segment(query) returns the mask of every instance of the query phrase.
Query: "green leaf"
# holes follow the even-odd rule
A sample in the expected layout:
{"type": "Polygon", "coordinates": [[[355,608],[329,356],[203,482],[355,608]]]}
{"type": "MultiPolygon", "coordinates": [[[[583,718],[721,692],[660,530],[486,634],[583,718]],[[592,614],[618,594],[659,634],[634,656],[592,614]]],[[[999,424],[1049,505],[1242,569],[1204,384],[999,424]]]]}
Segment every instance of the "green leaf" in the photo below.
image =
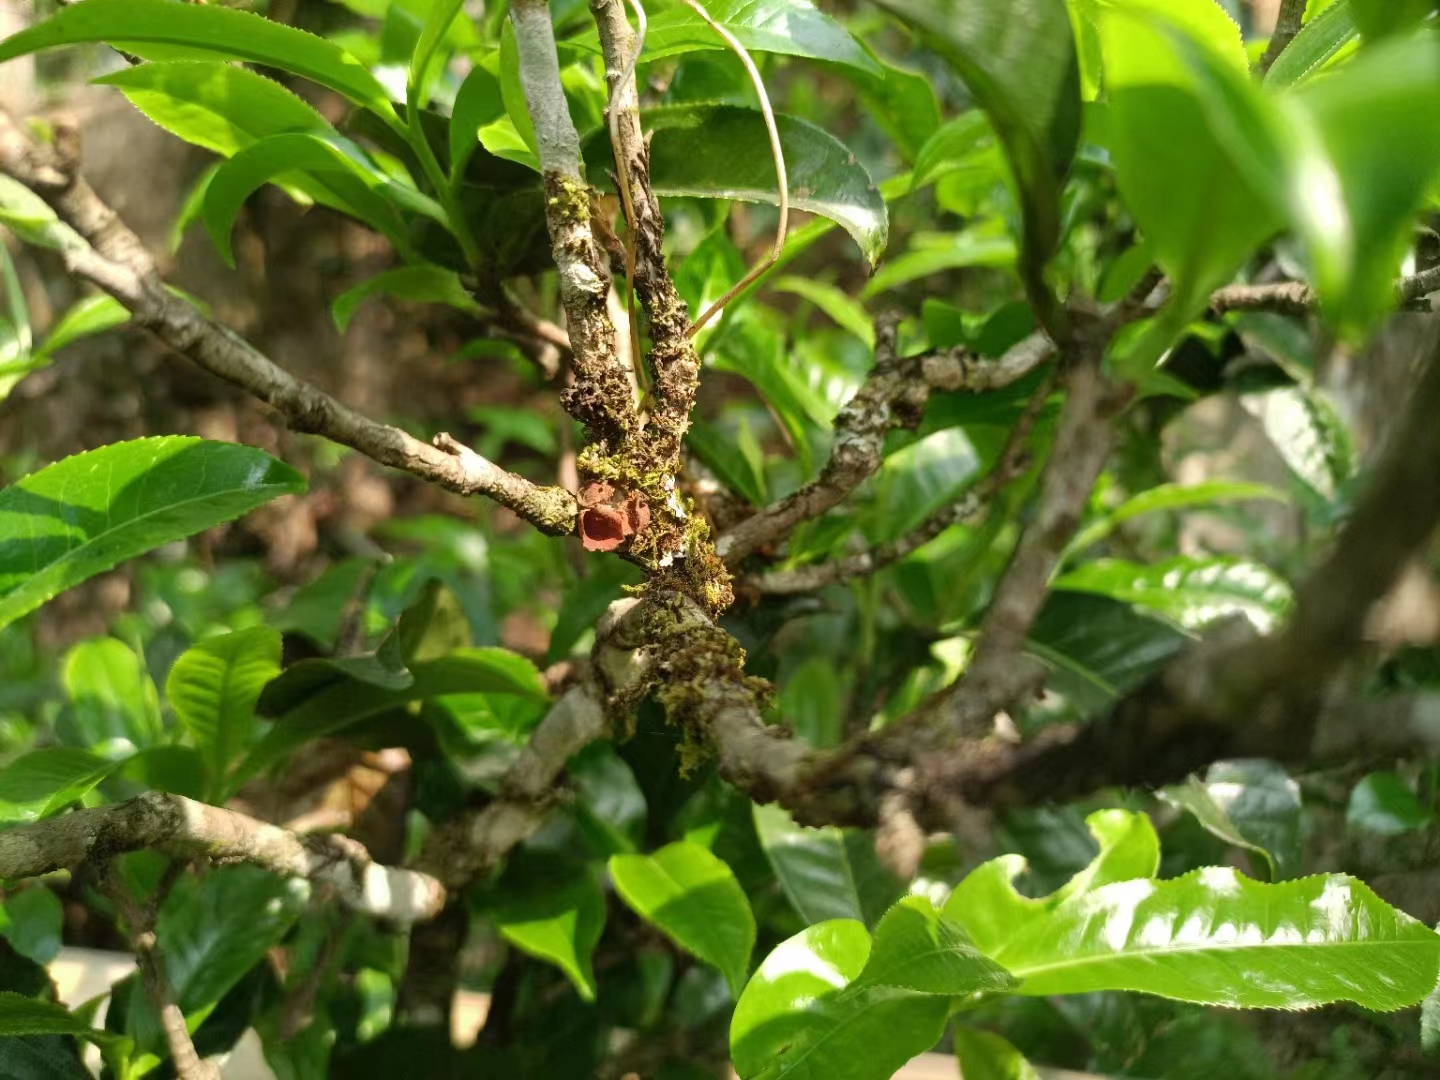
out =
{"type": "Polygon", "coordinates": [[[425,90],[431,64],[441,43],[462,7],[464,0],[433,0],[425,17],[425,21],[411,59],[408,83],[410,89],[407,95],[412,105],[417,108],[424,104],[425,90]]]}
{"type": "Polygon", "coordinates": [[[1054,581],[1054,588],[1101,595],[1138,606],[1155,613],[1188,630],[1197,631],[1220,619],[1242,614],[1264,633],[1274,628],[1287,615],[1293,599],[1289,585],[1270,568],[1253,561],[1226,557],[1198,558],[1180,556],[1155,564],[1142,564],[1119,559],[1101,559],[1082,565],[1054,581]]]}
{"type": "Polygon", "coordinates": [[[928,994],[959,996],[980,992],[1009,992],[1018,984],[1009,974],[979,951],[961,925],[938,912],[928,897],[908,895],[889,910],[876,926],[871,954],[855,986],[896,986],[928,994]]]}
{"type": "MultiPolygon", "coordinates": [[[[1174,16],[1168,6],[1162,11],[1150,3],[1106,6],[1097,26],[1104,59],[1109,144],[1122,197],[1173,283],[1172,306],[1176,323],[1186,321],[1203,306],[1210,290],[1227,279],[1256,246],[1280,228],[1286,188],[1286,170],[1278,118],[1227,54],[1174,16]]],[[[1223,13],[1207,0],[1205,6],[1224,19],[1223,13]]]]}
{"type": "Polygon", "coordinates": [[[680,946],[721,971],[734,994],[739,995],[745,981],[756,936],[756,923],[745,894],[728,866],[704,847],[688,841],[677,841],[650,855],[615,855],[609,861],[609,871],[618,894],[637,914],[656,925],[680,946]]]}
{"type": "Polygon", "coordinates": [[[1436,11],[1435,0],[1348,0],[1354,20],[1367,41],[1376,41],[1411,29],[1436,11]]]}
{"type": "Polygon", "coordinates": [[[1063,0],[881,0],[879,5],[899,15],[954,67],[981,108],[986,112],[1008,156],[1021,193],[1025,261],[1035,274],[1047,263],[1060,238],[1060,190],[1080,140],[1080,93],[1078,63],[1071,21],[1063,0]]]}
{"type": "Polygon", "coordinates": [[[17,822],[30,822],[51,816],[84,797],[121,765],[122,761],[104,758],[85,750],[70,748],[48,748],[29,752],[19,757],[0,771],[0,819],[17,822]]]}
{"type": "Polygon", "coordinates": [[[233,519],[278,496],[304,490],[304,479],[288,466],[253,448],[169,435],[114,444],[64,460],[32,474],[0,492],[0,628],[36,608],[60,592],[137,555],[233,519]]]}
{"type": "Polygon", "coordinates": [[[0,991],[0,1035],[6,1038],[23,1035],[72,1035],[100,1045],[112,1041],[117,1037],[110,1033],[96,1029],[59,1003],[26,996],[12,991],[0,991]]]}
{"type": "Polygon", "coordinates": [[[295,667],[269,685],[260,700],[260,712],[277,716],[276,723],[245,759],[235,778],[236,784],[270,768],[305,743],[418,702],[456,694],[483,694],[504,695],[543,706],[548,697],[536,666],[522,656],[501,648],[457,649],[449,655],[413,665],[408,674],[373,657],[357,658],[354,666],[342,667],[341,662],[327,661],[324,671],[313,663],[294,676],[295,667]]]}
{"type": "MultiPolygon", "coordinates": [[[[713,19],[729,30],[748,51],[774,53],[835,62],[880,77],[885,69],[849,33],[840,22],[816,8],[810,0],[709,0],[705,7],[713,19]]],[[[643,59],[649,61],[699,50],[726,49],[726,44],[700,16],[687,6],[675,5],[650,17],[643,59]]],[[[597,32],[591,30],[565,44],[594,53],[601,52],[597,32]]]]}
{"type": "Polygon", "coordinates": [[[775,279],[770,286],[775,291],[788,293],[801,297],[814,305],[839,326],[853,334],[873,348],[874,339],[873,322],[861,302],[848,295],[836,286],[810,278],[786,275],[775,279]]]}
{"type": "Polygon", "coordinates": [[[1026,860],[1020,855],[1003,855],[976,868],[954,890],[941,913],[962,926],[980,950],[993,958],[1011,937],[1042,923],[1049,913],[1067,900],[1117,882],[1151,877],[1158,871],[1160,858],[1159,840],[1147,815],[1120,810],[1100,810],[1086,817],[1086,826],[1101,848],[1096,857],[1050,897],[1042,899],[1023,896],[1014,890],[1011,881],[1026,869],[1026,860]]]}
{"type": "Polygon", "coordinates": [[[1274,62],[1265,76],[1265,86],[1280,89],[1299,83],[1319,71],[1349,43],[1358,35],[1358,30],[1349,0],[1337,0],[1306,21],[1299,32],[1274,62]]]}
{"type": "MultiPolygon", "coordinates": [[[[1133,991],[1204,1004],[1297,1009],[1345,1000],[1382,1012],[1417,1004],[1433,987],[1440,970],[1440,937],[1417,921],[1385,904],[1364,884],[1345,875],[1323,875],[1274,884],[1257,883],[1228,868],[1211,867],[1166,882],[1142,879],[1112,883],[1072,897],[1048,910],[1036,912],[1030,906],[1045,903],[1014,896],[1007,902],[1030,912],[1030,919],[984,951],[1023,981],[1019,993],[1036,996],[1111,990],[1133,991]]],[[[945,910],[969,928],[968,908],[952,900],[945,910]]],[[[1024,866],[1012,858],[999,868],[1008,874],[1024,866]]],[[[975,872],[997,877],[993,861],[975,872]]]]}
{"type": "Polygon", "coordinates": [[[928,186],[941,177],[958,168],[977,150],[985,146],[993,137],[993,131],[986,113],[973,108],[945,124],[928,139],[917,155],[911,179],[912,188],[916,190],[928,186]]]}
{"type": "Polygon", "coordinates": [[[407,211],[445,223],[445,211],[430,198],[395,180],[370,162],[360,147],[341,137],[298,132],[270,136],[240,151],[217,170],[206,189],[202,211],[206,228],[227,264],[234,265],[230,235],[243,202],[259,187],[296,170],[317,176],[338,197],[347,211],[387,236],[403,251],[409,247],[401,211],[407,211]]]}
{"type": "Polygon", "coordinates": [[[1370,48],[1326,78],[1310,81],[1284,99],[1298,143],[1293,189],[1298,195],[1291,203],[1298,231],[1306,242],[1324,310],[1344,331],[1362,331],[1396,305],[1393,282],[1410,239],[1413,219],[1440,170],[1440,111],[1414,108],[1415,101],[1440,86],[1440,55],[1433,33],[1428,32],[1370,48]]]}
{"type": "Polygon", "coordinates": [[[1257,419],[1292,473],[1325,502],[1336,500],[1343,484],[1355,473],[1355,457],[1349,434],[1335,406],[1326,395],[1310,386],[1298,385],[1241,396],[1244,409],[1257,419]]]}
{"type": "Polygon", "coordinates": [[[486,906],[502,937],[523,952],[559,967],[575,986],[583,1001],[595,1001],[596,986],[592,957],[605,925],[605,898],[601,884],[590,864],[573,862],[554,856],[526,855],[511,861],[497,887],[497,898],[486,906]]]}
{"type": "Polygon", "coordinates": [[[329,41],[253,14],[214,5],[177,5],[166,0],[87,0],[88,5],[62,8],[45,21],[0,42],[0,63],[45,48],[91,42],[118,43],[127,51],[148,59],[203,59],[242,60],[284,70],[326,86],[389,120],[395,117],[385,89],[356,58],[329,41]]]}
{"type": "MultiPolygon", "coordinates": [[[[538,172],[538,142],[521,78],[518,50],[513,20],[507,20],[502,30],[500,47],[497,58],[499,83],[507,117],[528,152],[533,158],[538,172]]],[[[518,155],[515,160],[525,160],[518,155]]]]}
{"type": "MultiPolygon", "coordinates": [[[[759,110],[727,105],[685,105],[644,110],[641,123],[651,133],[651,181],[657,196],[687,196],[779,204],[776,174],[767,130],[759,110]]],[[[873,266],[884,250],[888,236],[888,211],[868,172],[845,146],[827,132],[799,118],[782,115],[776,117],[787,166],[791,206],[835,221],[849,232],[873,266]]],[[[608,177],[614,163],[608,137],[602,130],[586,141],[585,154],[589,177],[608,177]]]]}
{"type": "Polygon", "coordinates": [[[95,81],[119,87],[134,106],[162,128],[191,143],[228,157],[272,135],[294,132],[333,133],[334,129],[315,109],[275,81],[225,62],[157,62],[125,67],[95,81]]]}
{"type": "Polygon", "coordinates": [[[214,1005],[285,936],[306,905],[310,889],[305,881],[282,879],[252,865],[214,867],[202,878],[187,874],[179,878],[163,905],[157,922],[157,936],[165,957],[166,972],[182,1010],[189,1016],[214,1005]]]}
{"type": "Polygon", "coordinates": [[[85,247],[85,243],[69,226],[61,223],[51,208],[40,197],[17,181],[5,175],[0,175],[0,224],[11,230],[25,243],[57,250],[72,250],[85,247]]]}
{"type": "Polygon", "coordinates": [[[1014,1046],[1002,1037],[993,1033],[964,1026],[957,1026],[953,1033],[956,1057],[964,1080],[1040,1080],[1040,1075],[1014,1046]]]}
{"type": "Polygon", "coordinates": [[[442,303],[476,316],[482,314],[482,309],[465,288],[456,272],[429,264],[394,269],[369,278],[348,290],[336,299],[330,311],[339,332],[344,333],[361,303],[378,292],[411,301],[426,303],[442,303]]]}
{"type": "Polygon", "coordinates": [[[1233,845],[1259,855],[1268,869],[1272,881],[1291,877],[1300,864],[1301,799],[1298,786],[1277,764],[1257,761],[1217,762],[1208,769],[1204,779],[1192,775],[1184,785],[1166,787],[1160,794],[1166,801],[1193,814],[1207,831],[1233,845]]]}
{"type": "Polygon", "coordinates": [[[846,851],[842,832],[837,827],[810,828],[797,825],[786,810],[776,805],[753,804],[752,809],[757,837],[788,899],[801,918],[811,925],[833,919],[850,918],[864,923],[865,914],[846,851]]]}
{"type": "Polygon", "coordinates": [[[948,234],[922,234],[913,238],[908,250],[885,262],[867,284],[861,296],[868,299],[919,279],[951,270],[973,267],[1011,267],[1016,255],[1014,243],[1008,236],[996,235],[991,227],[982,225],[948,234]]]}
{"type": "Polygon", "coordinates": [[[130,748],[151,746],[160,740],[162,731],[158,694],[142,656],[114,637],[99,637],[85,640],[75,645],[65,656],[62,667],[62,680],[71,708],[73,722],[80,740],[94,750],[111,743],[130,748]]]}
{"type": "Polygon", "coordinates": [[[1379,834],[1397,834],[1426,827],[1435,820],[1434,810],[1420,801],[1407,783],[1395,773],[1382,771],[1369,773],[1352,790],[1346,812],[1346,822],[1348,826],[1379,834]]]}
{"type": "Polygon", "coordinates": [[[1290,499],[1283,491],[1265,484],[1215,480],[1189,484],[1161,484],[1140,493],[1086,525],[1069,544],[1067,551],[1074,554],[1111,535],[1123,524],[1150,513],[1188,509],[1227,502],[1268,500],[1287,503],[1290,499]]]}
{"type": "Polygon", "coordinates": [[[451,171],[452,180],[463,176],[469,157],[479,145],[479,130],[505,116],[505,106],[499,79],[481,63],[473,66],[456,95],[450,121],[449,136],[451,171]]]}
{"type": "Polygon", "coordinates": [[[0,931],[18,953],[42,965],[48,965],[54,960],[61,946],[64,916],[61,902],[51,889],[39,885],[15,892],[4,904],[0,931]]]}
{"type": "Polygon", "coordinates": [[[176,659],[166,681],[166,695],[178,719],[197,744],[223,799],[226,774],[238,756],[249,746],[254,734],[257,702],[265,685],[280,674],[281,638],[279,632],[263,625],[200,641],[176,659]]]}
{"type": "Polygon", "coordinates": [[[51,327],[44,341],[33,353],[34,361],[48,360],[55,353],[80,339],[98,334],[129,322],[130,314],[115,298],[104,295],[94,295],[79,300],[62,314],[51,327]]]}
{"type": "Polygon", "coordinates": [[[932,1048],[942,1035],[949,1010],[949,998],[887,985],[864,985],[859,981],[871,952],[871,940],[862,922],[840,919],[819,923],[786,940],[768,955],[742,993],[731,1020],[730,1047],[733,1066],[742,1080],[888,1080],[910,1059],[932,1048]]]}

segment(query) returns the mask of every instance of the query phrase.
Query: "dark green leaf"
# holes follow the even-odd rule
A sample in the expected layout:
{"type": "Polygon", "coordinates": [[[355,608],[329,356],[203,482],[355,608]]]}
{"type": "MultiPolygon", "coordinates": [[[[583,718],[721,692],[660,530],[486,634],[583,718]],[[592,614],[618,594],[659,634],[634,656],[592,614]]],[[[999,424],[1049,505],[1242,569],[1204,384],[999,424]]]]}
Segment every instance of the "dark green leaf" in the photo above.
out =
{"type": "Polygon", "coordinates": [[[345,332],[358,307],[371,296],[381,293],[409,301],[425,303],[443,303],[477,317],[483,310],[465,288],[455,271],[428,264],[423,264],[388,271],[367,279],[343,293],[332,305],[331,313],[339,332],[345,332]]]}
{"type": "Polygon", "coordinates": [[[1346,814],[1347,824],[1352,827],[1379,834],[1396,834],[1423,828],[1435,820],[1433,808],[1422,804],[1406,782],[1393,772],[1373,772],[1364,777],[1351,792],[1346,814]]]}
{"type": "Polygon", "coordinates": [[[924,187],[957,168],[977,150],[994,137],[987,115],[979,109],[972,109],[947,123],[934,133],[921,149],[916,159],[912,175],[912,187],[916,189],[924,187]]]}
{"type": "Polygon", "coordinates": [[[837,828],[808,828],[797,825],[786,811],[779,806],[755,804],[753,812],[757,836],[786,895],[801,918],[812,925],[832,919],[851,918],[863,923],[865,916],[845,847],[843,833],[837,828]]]}
{"type": "Polygon", "coordinates": [[[479,146],[479,130],[506,115],[499,79],[482,64],[476,64],[472,68],[456,95],[451,117],[449,133],[451,170],[452,178],[463,176],[470,155],[479,146]]]}
{"type": "Polygon", "coordinates": [[[259,450],[187,437],[170,436],[119,443],[67,459],[39,471],[0,491],[0,626],[4,626],[63,591],[136,555],[234,518],[278,496],[304,490],[303,477],[259,450]]]}
{"type": "MultiPolygon", "coordinates": [[[[748,51],[775,53],[836,62],[880,77],[884,70],[864,47],[854,40],[840,22],[816,8],[810,0],[709,0],[705,8],[713,19],[728,29],[748,51]]],[[[726,49],[726,44],[692,8],[677,4],[650,17],[643,58],[648,61],[698,50],[726,49]]],[[[594,53],[600,52],[598,33],[591,31],[566,43],[594,53]]]]}
{"type": "Polygon", "coordinates": [[[180,722],[196,742],[215,782],[223,787],[226,774],[238,756],[249,746],[254,732],[257,702],[264,687],[280,673],[281,635],[270,627],[258,626],[201,641],[182,654],[174,663],[166,681],[166,696],[180,722]]]}
{"type": "Polygon", "coordinates": [[[1436,11],[1436,0],[1347,0],[1355,22],[1367,41],[1376,41],[1411,29],[1436,11]]]}
{"type": "Polygon", "coordinates": [[[238,152],[215,173],[205,191],[202,215],[208,232],[227,263],[234,265],[230,238],[236,218],[245,200],[260,186],[298,170],[321,180],[349,212],[381,232],[403,249],[408,247],[401,211],[406,211],[444,223],[445,211],[430,198],[397,181],[370,162],[360,147],[339,136],[299,132],[270,136],[238,152]]]}
{"type": "Polygon", "coordinates": [[[1226,842],[1259,855],[1274,881],[1294,876],[1300,862],[1301,801],[1298,785],[1276,764],[1259,760],[1215,763],[1208,769],[1204,779],[1193,776],[1183,785],[1167,787],[1160,793],[1165,800],[1193,814],[1205,829],[1226,842]]]}
{"type": "Polygon", "coordinates": [[[458,649],[449,655],[413,665],[407,678],[403,670],[373,658],[358,658],[351,668],[330,660],[323,669],[312,662],[300,676],[286,675],[272,683],[260,699],[260,712],[277,716],[277,722],[249,755],[236,776],[237,783],[270,768],[305,743],[419,701],[425,701],[449,695],[482,694],[506,695],[542,705],[548,698],[536,667],[521,655],[499,648],[458,649]]]}
{"type": "Polygon", "coordinates": [[[18,953],[43,965],[48,965],[54,960],[60,949],[64,915],[60,901],[51,889],[39,885],[16,892],[5,902],[0,920],[0,931],[18,953]]]}
{"type": "Polygon", "coordinates": [[[1080,129],[1080,95],[1078,62],[1069,14],[1063,0],[880,0],[880,5],[898,14],[953,66],[992,123],[1007,153],[1021,191],[1026,262],[1036,273],[1048,261],[1060,237],[1059,194],[1078,144],[1080,129]]]}
{"type": "Polygon", "coordinates": [[[762,963],[737,1003],[729,1030],[732,1063],[741,1080],[888,1080],[911,1058],[931,1048],[941,1036],[949,1010],[949,998],[886,985],[867,986],[859,982],[871,952],[871,939],[862,923],[844,918],[815,924],[776,947],[762,963]]]}
{"type": "MultiPolygon", "coordinates": [[[[656,195],[730,199],[778,204],[778,186],[768,135],[760,111],[728,105],[670,106],[644,111],[641,120],[651,137],[651,179],[656,195]]],[[[830,134],[799,118],[781,115],[777,120],[788,173],[791,206],[818,214],[840,224],[850,233],[872,264],[879,260],[888,239],[888,215],[883,197],[852,153],[830,134]]],[[[587,172],[592,179],[606,176],[613,167],[609,140],[602,131],[586,143],[587,172]]]]}
{"type": "Polygon", "coordinates": [[[616,855],[609,860],[609,870],[618,894],[634,911],[664,931],[672,940],[704,961],[720,969],[737,997],[745,983],[757,928],[748,900],[729,867],[704,847],[686,840],[670,844],[651,855],[616,855]]]}
{"type": "Polygon", "coordinates": [[[126,51],[148,58],[173,60],[177,55],[187,59],[243,60],[288,71],[334,89],[354,102],[393,120],[394,113],[384,88],[359,61],[329,41],[253,14],[214,5],[177,6],[167,0],[100,0],[87,6],[64,7],[45,21],[0,42],[0,62],[35,51],[61,45],[93,42],[120,43],[126,51]]]}
{"type": "Polygon", "coordinates": [[[0,1036],[9,1037],[21,1035],[72,1035],[98,1043],[111,1042],[115,1037],[107,1032],[93,1028],[90,1024],[73,1014],[62,1004],[25,996],[11,991],[0,991],[0,1036]]]}

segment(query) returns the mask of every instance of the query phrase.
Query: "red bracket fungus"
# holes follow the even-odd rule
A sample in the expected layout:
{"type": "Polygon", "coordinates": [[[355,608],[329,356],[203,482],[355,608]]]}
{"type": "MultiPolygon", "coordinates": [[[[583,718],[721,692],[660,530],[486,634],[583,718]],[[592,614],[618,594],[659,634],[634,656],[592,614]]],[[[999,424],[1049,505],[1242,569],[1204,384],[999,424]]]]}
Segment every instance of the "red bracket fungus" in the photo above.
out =
{"type": "Polygon", "coordinates": [[[650,510],[644,497],[637,489],[619,493],[613,485],[605,481],[595,481],[583,486],[577,500],[581,509],[579,520],[579,532],[584,550],[607,552],[614,551],[628,545],[634,536],[643,531],[650,522],[650,510]]]}

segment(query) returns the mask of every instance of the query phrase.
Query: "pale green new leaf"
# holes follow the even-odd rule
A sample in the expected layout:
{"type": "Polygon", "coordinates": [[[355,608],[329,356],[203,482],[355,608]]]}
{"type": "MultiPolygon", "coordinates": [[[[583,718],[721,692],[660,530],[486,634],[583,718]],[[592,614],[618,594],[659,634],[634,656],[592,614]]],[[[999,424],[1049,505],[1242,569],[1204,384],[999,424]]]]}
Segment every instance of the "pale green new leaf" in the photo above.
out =
{"type": "Polygon", "coordinates": [[[122,764],[123,760],[107,759],[89,751],[72,748],[45,748],[24,754],[0,770],[0,821],[30,822],[50,816],[83,798],[122,764]]]}
{"type": "Polygon", "coordinates": [[[942,1034],[949,1010],[949,999],[888,985],[856,985],[871,953],[871,939],[863,924],[846,918],[815,924],[776,947],[760,966],[740,997],[732,1018],[729,1038],[732,1063],[741,1080],[888,1080],[911,1058],[931,1048],[942,1034]]]}
{"type": "Polygon", "coordinates": [[[264,686],[280,674],[281,640],[279,632],[263,625],[200,641],[175,660],[166,682],[166,696],[179,721],[195,740],[215,782],[222,787],[229,768],[250,743],[255,730],[256,706],[264,686]]]}
{"type": "Polygon", "coordinates": [[[48,361],[55,353],[79,340],[125,324],[130,320],[130,313],[117,300],[107,295],[93,295],[79,300],[62,314],[51,327],[43,342],[34,350],[33,359],[48,361]]]}
{"type": "Polygon", "coordinates": [[[572,864],[557,858],[527,855],[508,868],[497,888],[497,901],[486,909],[504,939],[527,954],[556,965],[566,974],[583,1000],[594,1001],[596,988],[592,957],[605,925],[605,895],[596,874],[588,864],[572,864]]]}
{"type": "Polygon", "coordinates": [[[1010,1042],[995,1033],[958,1025],[953,1032],[956,1057],[964,1080],[1040,1080],[1039,1073],[1010,1042]]]}
{"type": "Polygon", "coordinates": [[[635,912],[664,931],[675,943],[720,970],[737,997],[745,983],[757,928],[748,900],[729,867],[704,847],[686,840],[670,844],[651,855],[614,855],[609,862],[609,871],[618,894],[635,912]]]}
{"type": "Polygon", "coordinates": [[[1038,996],[1120,990],[1146,993],[1203,1004],[1298,1009],[1344,1000],[1383,1012],[1417,1004],[1434,986],[1440,970],[1440,936],[1409,916],[1386,905],[1363,883],[1338,873],[1264,885],[1227,868],[1205,868],[1172,880],[1140,879],[1110,883],[1031,916],[985,952],[1023,981],[1019,993],[1038,996]]]}
{"type": "Polygon", "coordinates": [[[1187,630],[1197,631],[1218,620],[1242,614],[1264,633],[1272,629],[1289,613],[1293,594],[1287,582],[1267,566],[1250,560],[1225,557],[1199,558],[1180,556],[1155,564],[1143,564],[1121,559],[1101,559],[1083,564],[1054,581],[1054,588],[1102,595],[1136,605],[1161,616],[1187,630]]]}
{"type": "Polygon", "coordinates": [[[1298,33],[1271,66],[1265,77],[1266,86],[1280,89],[1299,83],[1319,71],[1347,45],[1355,39],[1359,32],[1348,0],[1337,0],[1307,20],[1298,33]]]}
{"type": "Polygon", "coordinates": [[[171,435],[116,444],[69,458],[36,472],[0,492],[0,627],[22,616],[60,592],[141,553],[240,516],[279,495],[295,493],[304,489],[304,480],[295,470],[252,448],[171,435]]]}
{"type": "Polygon", "coordinates": [[[1013,977],[978,950],[961,925],[936,910],[928,897],[907,896],[891,907],[876,927],[871,953],[855,986],[896,986],[928,994],[962,996],[980,991],[1005,992],[1017,986],[1013,977]]]}
{"type": "Polygon", "coordinates": [[[1122,525],[1139,517],[1156,512],[1183,510],[1231,502],[1265,501],[1288,502],[1290,498],[1282,491],[1266,484],[1221,480],[1213,480],[1190,484],[1161,484],[1140,493],[1092,521],[1076,534],[1066,550],[1071,554],[1077,553],[1111,535],[1122,525]]]}

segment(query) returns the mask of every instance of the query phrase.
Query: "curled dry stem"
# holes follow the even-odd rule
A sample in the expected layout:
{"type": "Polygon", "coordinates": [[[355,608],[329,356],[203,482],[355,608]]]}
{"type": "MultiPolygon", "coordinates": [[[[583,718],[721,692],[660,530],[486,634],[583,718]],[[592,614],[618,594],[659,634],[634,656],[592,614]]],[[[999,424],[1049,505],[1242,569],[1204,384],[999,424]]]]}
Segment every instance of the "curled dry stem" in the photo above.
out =
{"type": "Polygon", "coordinates": [[[629,168],[620,132],[621,100],[634,74],[645,45],[648,28],[648,18],[640,0],[628,0],[637,20],[634,48],[612,90],[608,113],[608,128],[617,171],[617,184],[629,233],[625,247],[627,303],[632,362],[644,380],[639,328],[636,310],[635,283],[637,261],[636,216],[629,168]]]}
{"type": "Polygon", "coordinates": [[[779,206],[779,217],[774,245],[771,252],[727,292],[700,315],[689,328],[688,336],[692,338],[710,321],[727,307],[730,302],[779,261],[787,239],[789,211],[788,174],[776,119],[760,72],[746,49],[730,31],[711,16],[699,0],[686,0],[687,4],[721,37],[742,62],[756,90],[769,137],[777,175],[779,206]]]}

